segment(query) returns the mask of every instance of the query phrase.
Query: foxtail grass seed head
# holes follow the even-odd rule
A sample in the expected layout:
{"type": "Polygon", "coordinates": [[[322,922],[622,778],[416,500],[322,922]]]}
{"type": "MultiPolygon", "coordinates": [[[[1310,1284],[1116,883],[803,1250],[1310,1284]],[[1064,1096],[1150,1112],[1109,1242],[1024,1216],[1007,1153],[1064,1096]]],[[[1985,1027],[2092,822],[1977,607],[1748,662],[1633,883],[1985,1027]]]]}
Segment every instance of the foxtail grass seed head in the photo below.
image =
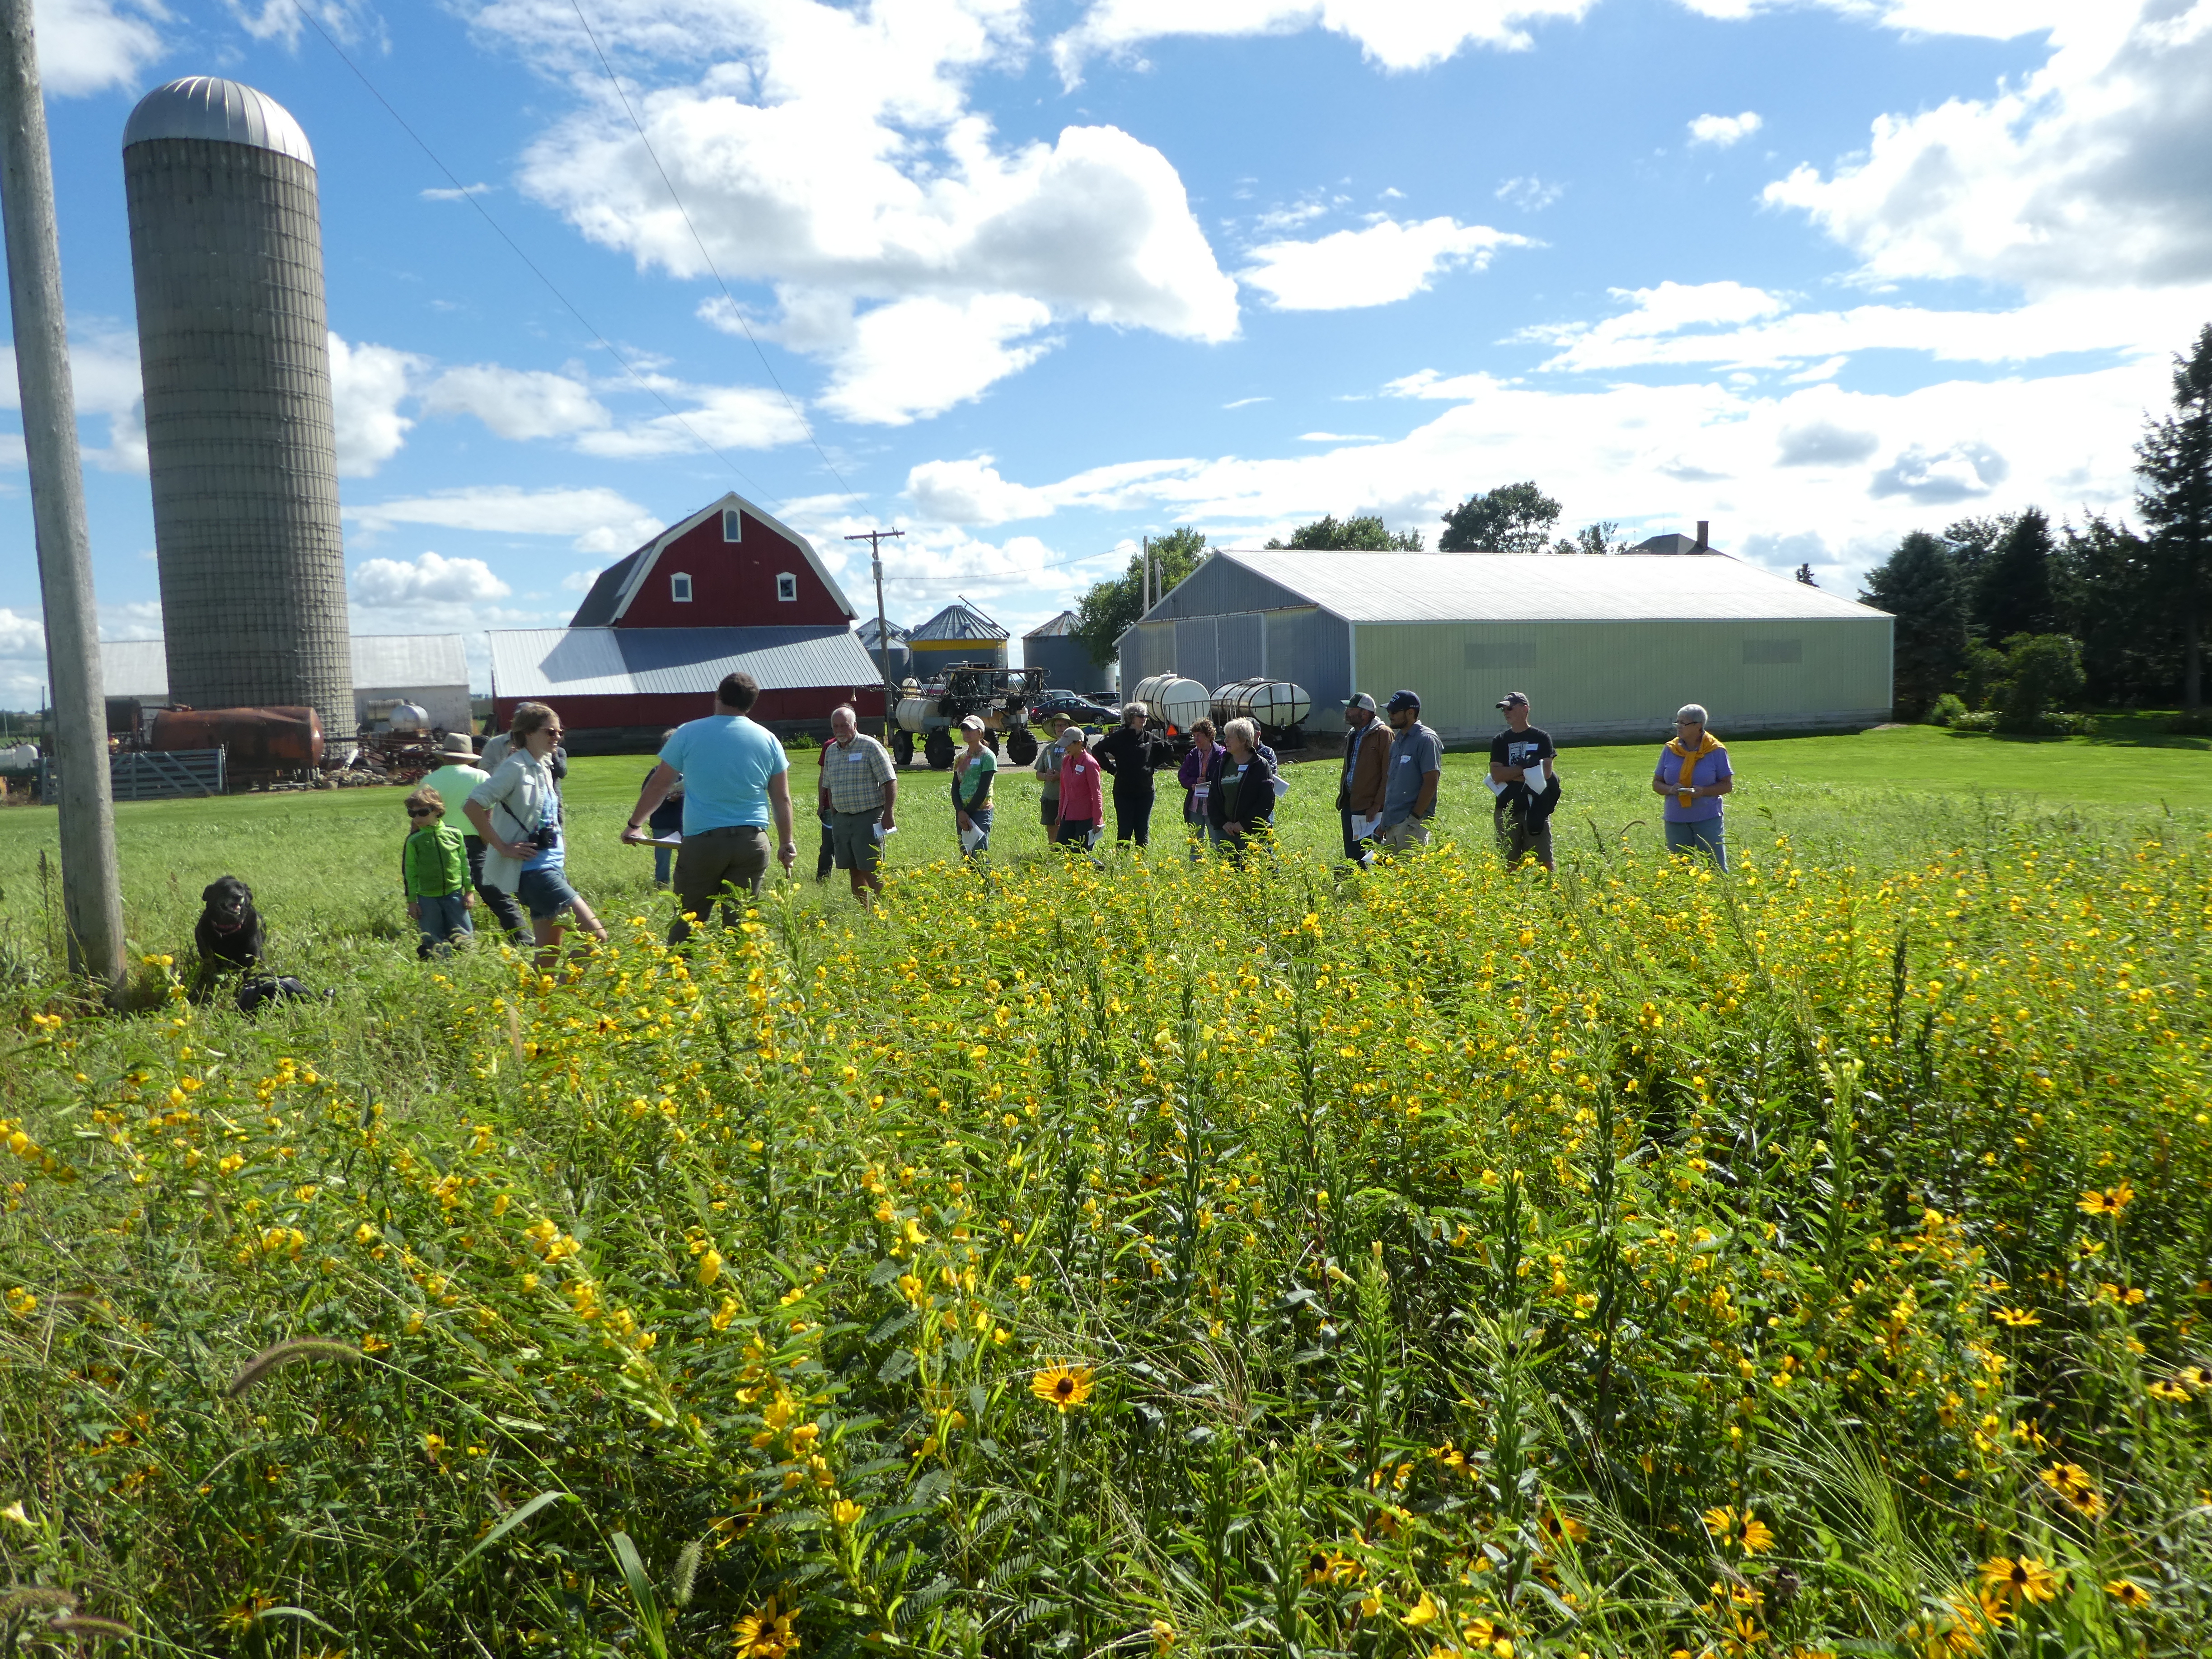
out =
{"type": "Polygon", "coordinates": [[[262,1352],[239,1370],[225,1390],[225,1398],[236,1399],[287,1365],[316,1358],[358,1361],[366,1357],[361,1350],[348,1344],[325,1339],[304,1338],[277,1344],[262,1352]]]}

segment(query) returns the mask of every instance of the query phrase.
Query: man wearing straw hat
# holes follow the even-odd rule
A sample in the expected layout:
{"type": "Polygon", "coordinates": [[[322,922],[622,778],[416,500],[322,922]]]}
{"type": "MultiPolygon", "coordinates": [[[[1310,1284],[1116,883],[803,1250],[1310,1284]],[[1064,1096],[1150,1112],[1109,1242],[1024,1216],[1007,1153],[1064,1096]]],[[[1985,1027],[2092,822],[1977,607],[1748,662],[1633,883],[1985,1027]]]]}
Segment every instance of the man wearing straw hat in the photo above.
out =
{"type": "MultiPolygon", "coordinates": [[[[475,763],[474,739],[464,732],[450,732],[441,740],[441,750],[446,762],[422,780],[422,786],[436,790],[443,800],[465,803],[477,786],[488,781],[489,771],[475,763]]],[[[471,830],[464,832],[463,838],[470,878],[476,892],[510,939],[527,938],[528,930],[520,906],[512,895],[485,884],[483,878],[486,842],[471,830]]]]}

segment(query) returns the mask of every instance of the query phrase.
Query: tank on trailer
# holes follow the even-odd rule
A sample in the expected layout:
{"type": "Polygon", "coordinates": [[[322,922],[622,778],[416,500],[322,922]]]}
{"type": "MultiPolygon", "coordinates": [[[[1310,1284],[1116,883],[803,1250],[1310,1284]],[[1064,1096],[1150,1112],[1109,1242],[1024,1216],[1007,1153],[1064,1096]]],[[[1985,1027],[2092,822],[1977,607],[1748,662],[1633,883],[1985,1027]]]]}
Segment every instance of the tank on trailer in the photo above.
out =
{"type": "Polygon", "coordinates": [[[1218,729],[1231,719],[1249,718],[1259,728],[1261,739],[1277,750],[1303,748],[1305,739],[1303,723],[1312,709],[1310,694],[1295,684],[1255,676],[1219,687],[1211,696],[1212,714],[1218,729]]]}
{"type": "Polygon", "coordinates": [[[1139,682],[1128,700],[1143,705],[1151,722],[1155,722],[1170,738],[1185,738],[1197,720],[1209,716],[1212,697],[1203,684],[1170,672],[1148,677],[1139,682]]]}
{"type": "Polygon", "coordinates": [[[225,771],[231,782],[249,787],[314,772],[320,767],[325,745],[318,711],[304,705],[208,709],[167,708],[154,715],[147,747],[162,751],[226,749],[225,771]]]}

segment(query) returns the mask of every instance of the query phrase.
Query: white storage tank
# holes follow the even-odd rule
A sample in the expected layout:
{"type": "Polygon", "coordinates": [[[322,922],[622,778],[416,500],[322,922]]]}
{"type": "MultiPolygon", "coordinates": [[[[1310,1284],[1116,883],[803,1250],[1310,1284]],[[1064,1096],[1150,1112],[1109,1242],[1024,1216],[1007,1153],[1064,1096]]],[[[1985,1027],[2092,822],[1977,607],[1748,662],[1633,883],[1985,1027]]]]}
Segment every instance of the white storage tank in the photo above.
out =
{"type": "Polygon", "coordinates": [[[1217,688],[1211,699],[1212,712],[1218,726],[1235,718],[1250,718],[1264,730],[1280,731],[1302,725],[1311,709],[1311,699],[1303,689],[1290,682],[1254,677],[1217,688]]]}
{"type": "MultiPolygon", "coordinates": [[[[933,716],[936,715],[938,699],[927,696],[909,695],[902,697],[896,707],[895,720],[899,729],[911,734],[921,734],[927,730],[933,716]]],[[[942,725],[945,721],[939,720],[936,723],[942,725]]]]}
{"type": "Polygon", "coordinates": [[[1130,700],[1143,704],[1149,714],[1178,734],[1188,732],[1199,720],[1207,717],[1213,700],[1203,684],[1170,673],[1149,677],[1139,682],[1130,695],[1130,700]]]}

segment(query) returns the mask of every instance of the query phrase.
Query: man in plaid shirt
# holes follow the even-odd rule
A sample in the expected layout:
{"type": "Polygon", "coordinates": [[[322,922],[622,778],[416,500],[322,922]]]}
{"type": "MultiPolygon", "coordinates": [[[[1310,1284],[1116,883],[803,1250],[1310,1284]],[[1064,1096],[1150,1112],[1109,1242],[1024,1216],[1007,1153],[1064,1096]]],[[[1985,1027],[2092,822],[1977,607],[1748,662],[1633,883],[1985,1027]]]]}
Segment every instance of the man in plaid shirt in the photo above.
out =
{"type": "Polygon", "coordinates": [[[836,867],[849,871],[854,896],[866,907],[871,893],[883,890],[878,871],[884,836],[896,828],[894,810],[897,787],[895,763],[881,743],[859,732],[855,710],[842,705],[831,715],[833,739],[824,749],[819,801],[820,813],[829,820],[836,867]]]}

